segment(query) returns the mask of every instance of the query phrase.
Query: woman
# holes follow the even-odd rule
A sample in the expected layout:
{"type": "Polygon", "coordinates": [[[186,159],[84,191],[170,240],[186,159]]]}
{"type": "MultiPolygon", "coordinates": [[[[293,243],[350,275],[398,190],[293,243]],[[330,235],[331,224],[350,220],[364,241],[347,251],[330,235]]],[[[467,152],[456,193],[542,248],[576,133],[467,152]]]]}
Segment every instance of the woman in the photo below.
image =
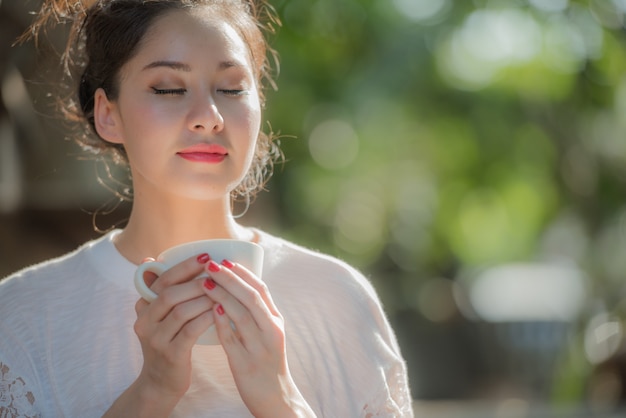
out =
{"type": "Polygon", "coordinates": [[[0,416],[220,417],[265,416],[271,417],[314,416],[339,417],[412,416],[406,370],[395,338],[372,287],[360,273],[341,262],[236,222],[230,209],[233,196],[247,196],[262,185],[262,176],[276,151],[270,137],[261,133],[262,83],[268,73],[266,43],[260,28],[265,5],[242,0],[112,0],[96,2],[85,10],[80,2],[52,1],[45,3],[33,28],[35,34],[48,21],[60,16],[74,19],[72,37],[80,46],[67,49],[84,55],[69,57],[82,64],[78,90],[79,112],[93,132],[82,140],[92,150],[109,152],[130,166],[134,196],[129,222],[123,230],[115,230],[65,256],[18,272],[0,283],[0,416]],[[263,281],[228,260],[212,260],[209,254],[199,254],[166,271],[151,286],[160,295],[152,304],[138,299],[131,276],[141,261],[179,243],[209,238],[233,238],[258,242],[265,250],[263,281]],[[221,345],[212,346],[195,345],[198,335],[215,323],[221,345]],[[205,269],[211,273],[211,281],[191,280],[205,269]]]}

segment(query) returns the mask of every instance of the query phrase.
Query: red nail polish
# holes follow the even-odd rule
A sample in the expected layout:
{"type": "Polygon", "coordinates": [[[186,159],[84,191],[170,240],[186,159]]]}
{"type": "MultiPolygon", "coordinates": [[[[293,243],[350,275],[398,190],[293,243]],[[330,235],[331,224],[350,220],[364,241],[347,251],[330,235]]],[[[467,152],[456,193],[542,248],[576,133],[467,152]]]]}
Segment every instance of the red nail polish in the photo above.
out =
{"type": "Polygon", "coordinates": [[[204,287],[208,289],[209,290],[213,290],[216,286],[216,284],[214,280],[209,278],[204,281],[204,287]]]}
{"type": "Polygon", "coordinates": [[[218,264],[211,260],[208,264],[207,267],[210,272],[218,272],[220,271],[220,267],[218,264]]]}
{"type": "Polygon", "coordinates": [[[210,259],[210,258],[209,254],[205,253],[201,254],[197,257],[197,259],[198,263],[203,264],[207,263],[210,259]]]}
{"type": "Polygon", "coordinates": [[[224,315],[224,313],[225,313],[222,305],[221,304],[216,307],[216,312],[220,315],[224,315]]]}
{"type": "Polygon", "coordinates": [[[230,269],[234,267],[234,264],[230,261],[226,259],[225,259],[223,260],[222,260],[221,264],[226,267],[230,269]]]}

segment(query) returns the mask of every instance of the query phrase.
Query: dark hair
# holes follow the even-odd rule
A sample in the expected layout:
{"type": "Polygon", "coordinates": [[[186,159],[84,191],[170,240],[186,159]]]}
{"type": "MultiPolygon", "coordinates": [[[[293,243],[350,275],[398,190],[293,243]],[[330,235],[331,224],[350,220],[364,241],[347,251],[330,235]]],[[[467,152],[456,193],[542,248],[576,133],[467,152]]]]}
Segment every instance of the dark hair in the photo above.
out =
{"type": "MultiPolygon", "coordinates": [[[[78,82],[77,99],[62,102],[62,109],[68,119],[80,122],[81,131],[76,140],[81,146],[97,155],[110,155],[116,164],[129,164],[123,145],[110,143],[102,139],[96,132],[94,122],[94,92],[101,87],[110,100],[116,100],[118,96],[120,70],[135,54],[146,33],[156,19],[169,11],[191,9],[197,7],[210,7],[236,30],[249,48],[254,75],[258,83],[261,103],[264,103],[263,87],[267,84],[275,88],[271,72],[271,64],[278,66],[277,54],[269,46],[263,32],[273,32],[275,26],[280,24],[272,8],[263,0],[49,0],[45,0],[41,9],[25,37],[36,37],[45,25],[68,22],[72,23],[68,41],[62,59],[67,75],[78,82]],[[270,64],[269,55],[274,59],[270,64]]],[[[247,199],[264,186],[272,171],[274,161],[282,155],[272,133],[268,134],[260,131],[254,158],[249,171],[243,181],[233,192],[233,197],[242,196],[247,199]]]]}

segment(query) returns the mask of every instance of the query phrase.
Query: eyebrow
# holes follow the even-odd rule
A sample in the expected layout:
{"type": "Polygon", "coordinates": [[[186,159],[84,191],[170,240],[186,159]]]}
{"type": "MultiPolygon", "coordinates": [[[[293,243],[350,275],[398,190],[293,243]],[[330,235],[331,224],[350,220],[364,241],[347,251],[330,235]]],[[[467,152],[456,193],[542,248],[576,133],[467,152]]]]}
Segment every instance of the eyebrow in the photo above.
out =
{"type": "Polygon", "coordinates": [[[224,70],[226,69],[235,67],[236,68],[240,68],[244,67],[244,65],[237,61],[223,61],[222,63],[221,61],[218,67],[220,70],[224,70]]]}
{"type": "MultiPolygon", "coordinates": [[[[191,72],[191,66],[182,62],[174,61],[159,60],[150,63],[143,68],[143,70],[146,70],[155,68],[164,67],[179,71],[187,72],[191,72]]],[[[231,68],[241,68],[245,66],[237,61],[222,61],[218,66],[218,70],[225,70],[231,68]]]]}
{"type": "Polygon", "coordinates": [[[175,70],[187,72],[191,72],[191,67],[187,64],[180,62],[159,60],[161,61],[155,61],[150,63],[142,69],[145,70],[156,68],[163,67],[169,68],[175,70]]]}

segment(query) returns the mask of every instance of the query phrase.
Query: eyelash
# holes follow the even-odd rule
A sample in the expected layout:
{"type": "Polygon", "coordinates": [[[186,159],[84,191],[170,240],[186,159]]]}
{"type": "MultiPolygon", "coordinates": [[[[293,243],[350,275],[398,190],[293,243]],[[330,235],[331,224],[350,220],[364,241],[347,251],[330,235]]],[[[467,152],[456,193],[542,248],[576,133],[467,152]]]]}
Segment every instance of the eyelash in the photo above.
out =
{"type": "Polygon", "coordinates": [[[153,90],[155,94],[160,95],[182,95],[188,90],[184,89],[159,89],[152,87],[153,90]]]}
{"type": "Polygon", "coordinates": [[[246,90],[230,89],[221,89],[219,91],[227,95],[238,96],[244,95],[248,92],[246,90]]]}
{"type": "MultiPolygon", "coordinates": [[[[178,89],[159,89],[152,87],[155,94],[160,95],[183,95],[187,90],[182,88],[178,89]]],[[[230,89],[221,89],[217,90],[227,95],[238,96],[246,94],[247,92],[246,90],[230,89]]]]}

